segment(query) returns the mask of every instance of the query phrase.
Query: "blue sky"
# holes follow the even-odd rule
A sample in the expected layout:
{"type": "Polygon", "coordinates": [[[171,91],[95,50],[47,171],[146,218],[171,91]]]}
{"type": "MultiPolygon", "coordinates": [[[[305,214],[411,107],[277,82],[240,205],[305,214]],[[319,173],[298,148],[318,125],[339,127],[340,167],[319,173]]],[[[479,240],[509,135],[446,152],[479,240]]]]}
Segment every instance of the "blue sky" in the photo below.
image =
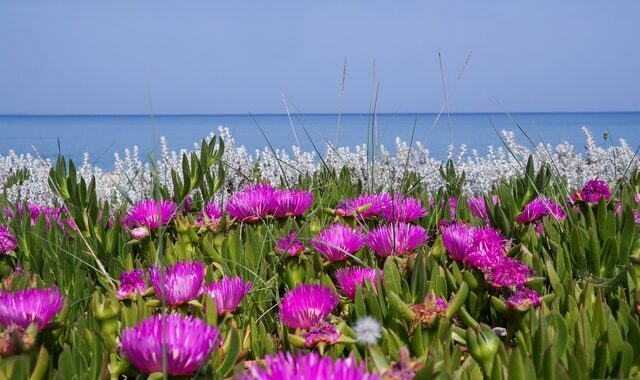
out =
{"type": "Polygon", "coordinates": [[[282,92],[288,96],[290,108],[305,112],[337,112],[340,108],[340,86],[344,59],[347,67],[343,107],[344,112],[368,112],[376,87],[379,82],[378,112],[438,112],[444,100],[438,53],[442,56],[445,84],[450,95],[450,110],[456,112],[509,111],[589,111],[640,110],[640,0],[598,1],[374,1],[192,1],[67,1],[41,2],[0,0],[0,114],[54,114],[279,113],[284,111],[282,92]],[[469,52],[474,51],[461,79],[456,79],[469,52]]]}

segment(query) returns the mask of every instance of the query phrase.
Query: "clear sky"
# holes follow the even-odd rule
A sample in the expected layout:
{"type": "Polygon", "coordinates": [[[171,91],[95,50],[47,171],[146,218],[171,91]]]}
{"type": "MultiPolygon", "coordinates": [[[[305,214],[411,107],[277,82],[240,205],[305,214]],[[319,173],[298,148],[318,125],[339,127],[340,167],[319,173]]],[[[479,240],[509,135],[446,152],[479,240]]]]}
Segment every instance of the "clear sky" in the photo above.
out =
{"type": "Polygon", "coordinates": [[[368,112],[379,82],[378,112],[439,112],[444,98],[438,56],[440,52],[451,112],[512,111],[593,111],[640,110],[640,0],[493,1],[411,0],[394,1],[358,0],[198,1],[57,1],[0,0],[0,114],[49,114],[284,113],[282,93],[288,96],[290,109],[306,113],[339,111],[343,61],[347,61],[343,106],[344,112],[368,112]],[[469,52],[474,51],[460,80],[456,79],[469,52]]]}

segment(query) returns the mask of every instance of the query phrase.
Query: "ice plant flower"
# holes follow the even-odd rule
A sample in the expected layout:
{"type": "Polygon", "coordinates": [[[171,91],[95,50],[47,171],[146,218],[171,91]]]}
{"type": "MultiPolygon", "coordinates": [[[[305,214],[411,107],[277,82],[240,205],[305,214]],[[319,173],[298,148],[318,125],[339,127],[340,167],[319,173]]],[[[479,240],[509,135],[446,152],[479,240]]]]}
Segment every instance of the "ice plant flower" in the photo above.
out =
{"type": "Polygon", "coordinates": [[[275,252],[280,253],[285,253],[290,256],[298,256],[303,253],[306,249],[304,245],[300,240],[296,240],[297,232],[292,230],[286,237],[279,239],[274,249],[275,252]]]}
{"type": "Polygon", "coordinates": [[[339,300],[338,296],[331,288],[320,285],[302,284],[285,294],[280,305],[280,317],[283,323],[287,326],[294,329],[310,329],[318,324],[330,315],[332,311],[337,305],[339,300]]]}
{"type": "Polygon", "coordinates": [[[250,290],[252,285],[250,281],[244,282],[241,277],[228,277],[224,276],[220,281],[204,286],[203,291],[215,300],[218,315],[226,315],[224,314],[235,312],[243,298],[250,290]]]}
{"type": "Polygon", "coordinates": [[[519,287],[515,293],[506,299],[506,305],[510,310],[526,311],[532,307],[537,308],[541,306],[541,301],[538,293],[525,287],[519,287]]]}
{"type": "Polygon", "coordinates": [[[434,296],[433,294],[428,294],[425,298],[423,303],[410,306],[415,315],[415,323],[419,323],[424,324],[430,327],[434,325],[437,322],[439,318],[445,317],[448,304],[443,298],[434,296]]]}
{"type": "Polygon", "coordinates": [[[452,197],[448,199],[448,201],[450,209],[450,217],[451,219],[455,219],[457,206],[458,201],[457,198],[453,197],[452,197]]]}
{"type": "Polygon", "coordinates": [[[357,230],[353,229],[348,226],[338,223],[334,223],[322,231],[315,237],[311,241],[312,247],[326,259],[330,261],[342,261],[346,260],[363,246],[365,242],[363,235],[357,230]]]}
{"type": "MultiPolygon", "coordinates": [[[[468,199],[468,204],[470,208],[471,213],[476,217],[484,220],[489,222],[489,219],[486,207],[484,196],[480,196],[476,197],[468,199]]],[[[492,201],[494,206],[499,204],[499,199],[496,195],[492,195],[492,201]]]]}
{"type": "Polygon", "coordinates": [[[355,215],[357,218],[362,219],[381,216],[384,212],[391,204],[391,197],[386,193],[381,193],[377,194],[369,194],[360,196],[354,199],[348,199],[344,200],[336,207],[335,212],[337,216],[351,216],[355,215]]]}
{"type": "Polygon", "coordinates": [[[116,297],[121,300],[130,299],[134,299],[136,293],[144,294],[147,290],[147,286],[145,282],[143,269],[135,269],[128,272],[121,273],[119,279],[120,283],[120,287],[116,293],[116,297]]]}
{"type": "Polygon", "coordinates": [[[537,197],[526,205],[521,213],[515,220],[518,223],[532,223],[541,220],[543,217],[551,215],[556,219],[561,220],[567,218],[561,206],[553,202],[548,198],[537,197]]]}
{"type": "Polygon", "coordinates": [[[305,342],[305,346],[310,347],[314,347],[321,343],[328,344],[330,345],[335,343],[340,339],[340,335],[334,325],[325,321],[322,321],[308,330],[302,333],[302,337],[305,342]]]}
{"type": "Polygon", "coordinates": [[[201,291],[205,272],[205,265],[201,262],[178,262],[166,268],[155,267],[149,268],[148,276],[156,295],[160,301],[164,300],[168,306],[176,306],[190,301],[198,297],[201,291]]]}
{"type": "Polygon", "coordinates": [[[507,256],[506,256],[489,268],[485,273],[486,281],[496,288],[511,287],[520,287],[524,285],[531,276],[532,272],[530,268],[523,263],[517,260],[507,256]]]}
{"type": "MultiPolygon", "coordinates": [[[[29,214],[32,226],[36,225],[40,215],[44,215],[47,227],[50,228],[52,223],[57,223],[60,216],[62,212],[60,208],[53,207],[49,207],[45,205],[41,205],[33,203],[29,203],[26,210],[29,214]]],[[[20,218],[24,217],[25,212],[24,207],[22,203],[20,203],[17,208],[20,218]]],[[[13,216],[11,209],[7,208],[5,210],[8,219],[11,219],[13,216]]]]}
{"type": "Polygon", "coordinates": [[[364,345],[373,345],[377,343],[382,337],[381,328],[380,323],[372,317],[365,317],[358,320],[353,327],[353,329],[356,335],[356,341],[364,345]]]}
{"type": "Polygon", "coordinates": [[[144,199],[131,208],[123,219],[124,224],[131,228],[140,227],[146,227],[152,231],[156,230],[161,226],[168,224],[176,215],[178,207],[176,203],[170,200],[166,200],[144,199]]]}
{"type": "Polygon", "coordinates": [[[132,229],[130,231],[131,236],[136,240],[140,241],[149,236],[150,235],[150,231],[147,227],[143,226],[139,226],[132,229]]]}
{"type": "Polygon", "coordinates": [[[358,365],[354,357],[333,360],[330,356],[321,356],[316,352],[312,352],[304,354],[300,352],[295,356],[288,352],[279,352],[278,354],[266,356],[264,366],[255,364],[249,369],[248,373],[240,377],[241,380],[307,380],[311,379],[318,380],[380,380],[380,374],[368,372],[364,361],[358,365]]]}
{"type": "Polygon", "coordinates": [[[426,242],[428,237],[425,229],[419,226],[403,223],[391,225],[382,226],[372,230],[366,235],[366,239],[367,245],[379,255],[384,257],[392,255],[406,255],[411,253],[426,242]]]}
{"type": "Polygon", "coordinates": [[[365,281],[368,280],[372,281],[373,285],[377,288],[377,278],[379,275],[382,281],[384,272],[378,269],[359,267],[352,267],[338,269],[335,274],[336,279],[338,282],[338,286],[342,293],[350,299],[355,300],[357,288],[359,286],[363,286],[365,281]]]}
{"type": "Polygon", "coordinates": [[[386,221],[390,223],[409,223],[427,215],[427,211],[420,200],[412,197],[407,197],[401,194],[395,194],[391,203],[388,207],[383,210],[383,216],[386,221]]]}
{"type": "Polygon", "coordinates": [[[216,201],[212,201],[208,203],[198,215],[198,226],[204,226],[210,222],[215,221],[221,219],[223,214],[220,206],[216,201]]]}
{"type": "Polygon", "coordinates": [[[598,203],[602,198],[607,202],[610,198],[611,194],[611,190],[608,184],[604,181],[596,179],[592,179],[587,182],[581,190],[577,192],[572,196],[573,200],[581,200],[587,203],[592,204],[598,203]]]}
{"type": "Polygon", "coordinates": [[[0,291],[0,324],[5,330],[14,325],[26,330],[31,323],[38,325],[38,331],[42,331],[61,308],[64,300],[63,296],[59,289],[55,288],[38,289],[34,288],[30,288],[13,292],[0,291]]]}
{"type": "Polygon", "coordinates": [[[0,256],[6,255],[15,249],[17,245],[17,241],[15,237],[7,226],[0,225],[0,256]]]}
{"type": "Polygon", "coordinates": [[[313,202],[314,197],[312,192],[309,191],[295,190],[278,190],[274,192],[273,199],[273,213],[276,218],[295,217],[299,216],[305,212],[310,207],[313,202]]]}
{"type": "Polygon", "coordinates": [[[470,267],[480,269],[485,269],[491,267],[496,263],[500,262],[505,256],[507,241],[498,231],[491,227],[484,227],[482,228],[475,228],[472,233],[471,242],[467,255],[463,259],[464,264],[470,267]]]}
{"type": "Polygon", "coordinates": [[[227,213],[238,220],[244,223],[254,223],[272,214],[273,210],[275,189],[271,185],[264,183],[246,186],[243,190],[232,195],[227,202],[226,209],[227,213]]]}
{"type": "Polygon", "coordinates": [[[457,261],[463,261],[469,252],[473,238],[473,234],[476,228],[464,224],[454,223],[443,228],[441,233],[443,245],[451,258],[457,261]]]}
{"type": "Polygon", "coordinates": [[[155,315],[130,328],[124,329],[120,336],[121,352],[125,358],[143,373],[163,372],[163,346],[166,354],[166,366],[168,374],[173,376],[191,374],[197,370],[209,360],[213,351],[219,347],[219,332],[217,328],[209,325],[205,322],[192,316],[183,316],[176,313],[165,315],[155,315]]]}

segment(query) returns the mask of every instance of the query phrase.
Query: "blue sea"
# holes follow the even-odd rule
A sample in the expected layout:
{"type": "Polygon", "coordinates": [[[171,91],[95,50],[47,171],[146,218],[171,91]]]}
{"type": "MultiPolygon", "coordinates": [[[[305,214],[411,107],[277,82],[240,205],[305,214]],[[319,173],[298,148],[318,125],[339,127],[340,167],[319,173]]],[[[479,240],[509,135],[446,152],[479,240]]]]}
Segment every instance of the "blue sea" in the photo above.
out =
{"type": "Polygon", "coordinates": [[[476,148],[483,156],[490,144],[496,148],[503,145],[496,132],[504,129],[516,132],[517,142],[530,147],[528,141],[518,128],[518,124],[534,142],[543,142],[555,145],[568,140],[577,150],[583,153],[585,140],[581,130],[582,125],[590,129],[599,145],[616,144],[623,137],[634,150],[640,145],[640,112],[605,112],[600,113],[517,113],[513,114],[479,113],[438,114],[421,113],[377,114],[374,119],[371,114],[342,114],[338,123],[338,114],[298,114],[289,116],[285,114],[233,115],[171,115],[153,116],[121,115],[61,116],[0,116],[0,155],[5,155],[11,150],[20,153],[38,154],[43,157],[55,158],[59,151],[66,157],[80,162],[84,152],[89,152],[92,162],[105,170],[112,170],[114,153],[138,145],[141,157],[160,157],[159,138],[165,135],[172,150],[193,149],[193,143],[200,140],[211,132],[217,133],[219,125],[229,127],[238,145],[243,144],[251,154],[257,149],[262,149],[270,143],[273,148],[291,150],[292,146],[299,144],[304,150],[313,150],[315,146],[324,155],[326,142],[336,143],[340,146],[353,146],[367,143],[370,130],[375,129],[378,143],[394,153],[394,138],[399,137],[406,141],[420,141],[429,149],[432,157],[446,159],[448,144],[466,144],[469,151],[476,148]],[[605,131],[609,136],[609,142],[604,140],[605,131]]]}

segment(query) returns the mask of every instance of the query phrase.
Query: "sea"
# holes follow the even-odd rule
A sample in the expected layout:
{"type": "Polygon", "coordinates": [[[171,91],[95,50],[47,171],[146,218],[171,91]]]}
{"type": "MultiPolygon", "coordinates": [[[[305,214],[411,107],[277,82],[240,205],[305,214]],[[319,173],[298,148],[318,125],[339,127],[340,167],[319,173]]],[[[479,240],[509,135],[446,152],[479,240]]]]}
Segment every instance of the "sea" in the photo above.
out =
{"type": "Polygon", "coordinates": [[[291,151],[294,146],[299,146],[304,150],[325,153],[327,144],[353,147],[375,141],[394,153],[396,136],[408,143],[420,142],[429,149],[431,157],[446,160],[449,145],[460,146],[465,143],[468,152],[475,148],[483,156],[490,145],[496,148],[503,146],[499,133],[503,130],[514,131],[517,142],[531,148],[530,138],[534,143],[544,142],[554,146],[567,141],[579,152],[584,152],[585,139],[581,127],[588,127],[599,146],[617,145],[622,137],[634,151],[640,146],[640,112],[567,112],[563,113],[469,113],[439,114],[428,113],[332,114],[291,114],[144,115],[0,115],[0,155],[7,155],[11,149],[18,154],[29,154],[54,159],[60,154],[81,163],[84,152],[88,152],[92,163],[106,171],[113,170],[114,153],[122,155],[125,149],[138,145],[141,158],[151,157],[156,159],[161,156],[159,141],[161,136],[166,137],[170,150],[193,149],[193,144],[211,133],[217,134],[219,126],[229,127],[237,145],[244,145],[250,154],[265,148],[291,151]]]}

